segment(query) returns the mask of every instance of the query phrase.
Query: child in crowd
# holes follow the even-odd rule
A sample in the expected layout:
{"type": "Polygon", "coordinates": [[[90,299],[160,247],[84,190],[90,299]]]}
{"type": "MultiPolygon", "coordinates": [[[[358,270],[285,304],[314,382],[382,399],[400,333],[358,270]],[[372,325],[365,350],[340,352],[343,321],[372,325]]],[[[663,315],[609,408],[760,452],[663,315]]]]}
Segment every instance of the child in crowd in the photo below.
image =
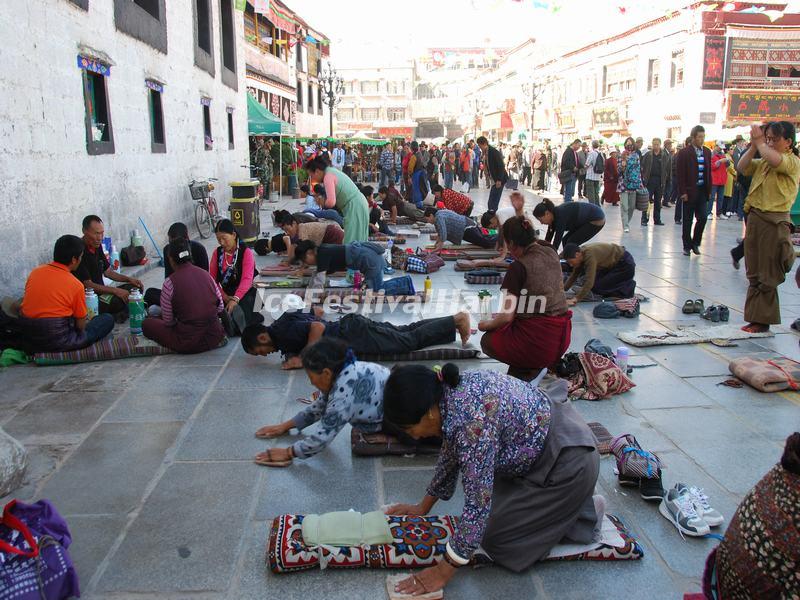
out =
{"type": "Polygon", "coordinates": [[[371,208],[370,215],[370,235],[376,235],[380,234],[388,236],[396,236],[395,232],[389,228],[388,224],[383,219],[383,210],[379,207],[371,208]]]}
{"type": "Polygon", "coordinates": [[[335,222],[341,227],[343,226],[343,217],[335,208],[325,209],[325,202],[326,197],[323,184],[315,184],[312,190],[307,184],[300,187],[301,191],[306,195],[305,205],[303,212],[311,214],[317,218],[331,220],[335,222]]]}
{"type": "Polygon", "coordinates": [[[381,432],[383,422],[383,396],[384,388],[390,369],[374,363],[357,361],[353,352],[340,340],[326,336],[303,350],[301,355],[302,363],[310,382],[321,392],[312,404],[289,420],[276,425],[262,427],[255,434],[258,439],[268,439],[284,435],[292,429],[302,430],[310,427],[306,437],[286,448],[271,448],[255,456],[255,464],[274,467],[288,467],[294,458],[305,459],[317,454],[330,444],[345,425],[349,424],[366,433],[381,432]]]}

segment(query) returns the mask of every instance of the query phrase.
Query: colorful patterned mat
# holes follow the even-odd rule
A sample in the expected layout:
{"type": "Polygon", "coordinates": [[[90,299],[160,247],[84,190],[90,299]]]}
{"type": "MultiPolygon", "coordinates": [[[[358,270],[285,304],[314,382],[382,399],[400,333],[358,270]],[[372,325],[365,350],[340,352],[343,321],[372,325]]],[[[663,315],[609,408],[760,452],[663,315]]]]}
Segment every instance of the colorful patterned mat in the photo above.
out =
{"type": "MultiPolygon", "coordinates": [[[[267,564],[272,572],[278,574],[289,573],[317,568],[348,568],[405,569],[426,567],[437,563],[442,559],[447,542],[455,530],[457,519],[451,516],[386,516],[394,541],[389,545],[337,547],[319,546],[310,547],[305,544],[302,535],[303,515],[286,514],[275,518],[270,528],[267,549],[267,564]]],[[[636,560],[643,558],[643,550],[618,518],[607,515],[606,520],[614,530],[610,533],[615,539],[613,545],[602,543],[587,547],[557,546],[546,560],[574,560],[597,561],[636,560]]]]}
{"type": "Polygon", "coordinates": [[[173,353],[170,349],[159,345],[143,336],[122,335],[117,337],[104,339],[84,349],[66,352],[58,352],[38,353],[33,356],[35,364],[42,366],[48,366],[100,361],[139,357],[146,357],[173,353]]]}

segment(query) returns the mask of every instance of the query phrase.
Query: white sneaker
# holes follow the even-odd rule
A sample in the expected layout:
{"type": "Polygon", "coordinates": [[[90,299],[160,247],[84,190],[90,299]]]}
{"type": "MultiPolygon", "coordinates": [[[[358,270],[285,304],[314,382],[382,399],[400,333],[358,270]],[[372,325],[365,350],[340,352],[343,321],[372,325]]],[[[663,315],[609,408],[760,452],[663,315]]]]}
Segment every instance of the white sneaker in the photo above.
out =
{"type": "Polygon", "coordinates": [[[699,516],[711,527],[716,527],[722,524],[725,520],[722,514],[710,505],[708,496],[705,494],[703,489],[693,486],[690,487],[683,483],[679,483],[675,486],[680,490],[687,489],[693,500],[695,509],[699,516]]]}
{"type": "Polygon", "coordinates": [[[702,537],[711,532],[708,524],[697,512],[694,503],[694,499],[687,488],[680,489],[676,486],[669,490],[662,500],[658,511],[677,528],[681,534],[697,537],[702,537]]]}
{"type": "Polygon", "coordinates": [[[629,227],[625,227],[624,229],[624,233],[628,233],[630,232],[630,228],[629,227]]]}
{"type": "Polygon", "coordinates": [[[725,220],[728,220],[729,218],[730,217],[726,214],[722,214],[718,217],[725,220]]]}

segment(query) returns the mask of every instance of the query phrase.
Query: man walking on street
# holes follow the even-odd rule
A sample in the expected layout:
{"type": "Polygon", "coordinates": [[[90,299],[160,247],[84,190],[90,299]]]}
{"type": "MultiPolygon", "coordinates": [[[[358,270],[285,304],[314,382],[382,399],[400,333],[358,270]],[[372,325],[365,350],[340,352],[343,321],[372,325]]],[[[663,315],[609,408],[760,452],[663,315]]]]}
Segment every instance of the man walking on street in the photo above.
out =
{"type": "Polygon", "coordinates": [[[392,172],[394,164],[394,156],[390,144],[387,143],[384,148],[380,156],[380,165],[381,173],[379,183],[380,187],[388,186],[389,183],[392,179],[392,172]]]}
{"type": "Polygon", "coordinates": [[[581,141],[576,138],[570,146],[565,149],[561,159],[561,169],[559,173],[559,179],[563,186],[564,203],[573,201],[579,169],[579,164],[578,150],[581,146],[581,141]]]}
{"type": "Polygon", "coordinates": [[[499,150],[488,144],[488,140],[484,135],[478,138],[477,142],[482,154],[486,156],[486,167],[492,182],[488,202],[488,209],[496,212],[498,209],[504,186],[508,178],[508,175],[505,169],[503,157],[499,150]]]}
{"type": "Polygon", "coordinates": [[[479,188],[480,169],[482,154],[480,149],[474,140],[470,140],[470,146],[473,152],[472,179],[471,183],[472,187],[479,188]]]}
{"type": "Polygon", "coordinates": [[[712,183],[710,174],[711,154],[710,150],[704,146],[705,134],[704,128],[699,125],[693,128],[691,132],[691,142],[677,155],[677,180],[679,200],[682,204],[682,225],[683,251],[684,255],[689,256],[691,252],[698,255],[707,218],[707,207],[711,192],[712,183]],[[692,232],[692,220],[697,220],[692,232]]]}
{"type": "Polygon", "coordinates": [[[342,142],[338,142],[335,147],[332,154],[332,158],[331,162],[333,167],[341,171],[344,171],[345,161],[345,151],[342,146],[342,142]]]}
{"type": "Polygon", "coordinates": [[[670,178],[669,176],[667,187],[664,191],[662,203],[662,208],[671,208],[675,202],[676,196],[676,183],[674,173],[676,165],[676,154],[673,142],[671,139],[665,139],[663,145],[664,152],[668,155],[670,162],[670,178]]]}
{"type": "Polygon", "coordinates": [[[532,158],[534,150],[532,144],[524,149],[522,157],[522,172],[521,185],[532,185],[532,158]]]}
{"type": "Polygon", "coordinates": [[[579,199],[585,199],[586,161],[588,154],[588,144],[584,142],[581,145],[581,149],[577,151],[578,161],[578,177],[577,190],[579,199]]]}
{"type": "MultiPolygon", "coordinates": [[[[642,181],[648,189],[649,201],[653,208],[654,225],[660,226],[664,225],[661,218],[661,201],[664,191],[668,189],[671,172],[670,156],[661,148],[661,138],[653,138],[652,143],[652,149],[642,157],[642,181]]],[[[641,226],[647,226],[649,222],[649,210],[642,211],[641,226]]]]}
{"type": "Polygon", "coordinates": [[[595,205],[600,206],[600,182],[603,176],[604,168],[604,159],[599,150],[599,142],[595,139],[592,143],[592,149],[586,157],[585,168],[585,188],[586,196],[590,203],[595,205]]]}

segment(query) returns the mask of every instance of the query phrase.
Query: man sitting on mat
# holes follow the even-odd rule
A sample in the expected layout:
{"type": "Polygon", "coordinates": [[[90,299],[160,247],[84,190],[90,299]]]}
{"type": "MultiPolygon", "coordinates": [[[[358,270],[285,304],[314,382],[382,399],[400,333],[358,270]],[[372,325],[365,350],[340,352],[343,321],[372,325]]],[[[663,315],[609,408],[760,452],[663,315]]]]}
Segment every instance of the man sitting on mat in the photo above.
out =
{"type": "Polygon", "coordinates": [[[567,300],[568,305],[574,305],[588,296],[590,292],[603,297],[624,298],[631,298],[634,294],[636,283],[634,279],[635,273],[635,261],[629,252],[622,246],[611,243],[594,243],[581,246],[570,242],[564,247],[563,256],[572,269],[572,273],[565,283],[564,288],[568,292],[581,274],[585,276],[584,284],[574,297],[567,300]]]}
{"type": "Polygon", "coordinates": [[[98,315],[90,319],[87,312],[83,285],[72,275],[80,264],[84,249],[84,241],[73,235],[64,235],[57,239],[54,248],[52,262],[37,267],[29,274],[20,310],[19,326],[30,350],[40,352],[64,352],[84,348],[103,338],[110,333],[114,326],[114,318],[109,314],[98,315]]]}
{"type": "Polygon", "coordinates": [[[404,200],[392,183],[387,187],[381,187],[378,192],[378,198],[381,204],[381,208],[390,213],[390,223],[396,225],[398,216],[405,216],[415,222],[425,222],[424,212],[411,203],[404,200]]]}
{"type": "Polygon", "coordinates": [[[143,291],[144,287],[140,280],[115,272],[112,268],[102,249],[102,241],[105,233],[103,221],[97,215],[89,215],[84,218],[82,223],[83,239],[85,247],[81,261],[74,274],[85,288],[93,289],[99,297],[99,304],[100,312],[118,315],[120,319],[127,316],[128,300],[130,290],[137,288],[143,291]],[[120,287],[106,286],[103,277],[125,284],[120,287]]]}
{"type": "Polygon", "coordinates": [[[437,252],[443,249],[446,240],[458,246],[464,241],[486,249],[494,248],[498,237],[484,234],[472,219],[449,210],[443,209],[439,210],[429,206],[425,211],[425,217],[427,222],[435,225],[438,236],[433,252],[437,252]]]}
{"type": "Polygon", "coordinates": [[[431,346],[453,343],[457,333],[465,346],[470,336],[470,318],[468,312],[460,312],[454,316],[422,320],[408,325],[398,326],[390,323],[374,321],[357,314],[346,315],[339,321],[332,322],[321,319],[322,310],[310,313],[303,311],[286,312],[270,326],[255,325],[245,328],[241,339],[243,348],[248,354],[263,356],[279,351],[287,358],[281,368],[294,369],[303,367],[299,355],[303,349],[324,337],[335,337],[347,343],[357,355],[397,354],[415,351],[431,346]]]}

